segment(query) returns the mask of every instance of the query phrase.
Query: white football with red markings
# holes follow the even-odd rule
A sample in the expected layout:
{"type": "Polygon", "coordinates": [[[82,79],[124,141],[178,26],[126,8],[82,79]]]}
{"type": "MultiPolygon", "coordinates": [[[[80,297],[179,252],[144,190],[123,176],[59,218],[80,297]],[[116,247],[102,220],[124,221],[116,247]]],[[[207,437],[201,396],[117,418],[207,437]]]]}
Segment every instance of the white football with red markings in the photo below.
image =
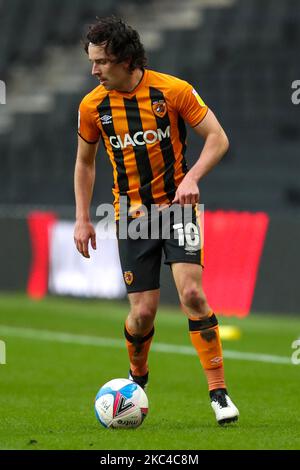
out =
{"type": "Polygon", "coordinates": [[[141,425],[148,413],[148,399],[144,390],[136,383],[128,379],[113,379],[102,386],[96,395],[95,404],[95,408],[96,416],[100,423],[106,428],[136,428],[141,425]]]}

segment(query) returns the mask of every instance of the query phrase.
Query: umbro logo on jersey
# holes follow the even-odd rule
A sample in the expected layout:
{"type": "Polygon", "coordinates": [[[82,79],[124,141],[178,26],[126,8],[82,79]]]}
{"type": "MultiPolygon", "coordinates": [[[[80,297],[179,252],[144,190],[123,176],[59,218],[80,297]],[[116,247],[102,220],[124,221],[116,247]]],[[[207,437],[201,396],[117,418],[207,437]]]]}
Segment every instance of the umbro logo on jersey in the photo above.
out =
{"type": "Polygon", "coordinates": [[[102,124],[106,125],[104,124],[110,124],[112,121],[112,116],[109,115],[105,115],[100,118],[102,123],[102,124]]]}

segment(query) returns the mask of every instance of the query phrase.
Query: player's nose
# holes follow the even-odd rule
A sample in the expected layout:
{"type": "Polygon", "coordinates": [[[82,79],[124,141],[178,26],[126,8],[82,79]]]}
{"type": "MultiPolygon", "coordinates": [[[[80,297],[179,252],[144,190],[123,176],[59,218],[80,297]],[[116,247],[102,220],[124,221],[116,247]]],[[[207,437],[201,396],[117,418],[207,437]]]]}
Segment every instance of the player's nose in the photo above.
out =
{"type": "Polygon", "coordinates": [[[100,69],[99,65],[94,63],[92,69],[92,75],[99,75],[100,71],[100,69]]]}

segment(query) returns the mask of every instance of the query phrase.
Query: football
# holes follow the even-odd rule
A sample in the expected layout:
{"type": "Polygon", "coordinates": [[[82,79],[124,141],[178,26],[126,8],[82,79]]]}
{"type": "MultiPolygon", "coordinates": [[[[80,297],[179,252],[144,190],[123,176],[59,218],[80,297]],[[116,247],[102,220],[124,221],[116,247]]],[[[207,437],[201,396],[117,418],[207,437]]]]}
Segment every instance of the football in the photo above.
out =
{"type": "Polygon", "coordinates": [[[136,428],[141,425],[148,413],[148,399],[146,394],[140,386],[131,380],[119,378],[120,379],[113,379],[102,386],[98,392],[95,399],[95,410],[96,416],[100,423],[106,428],[136,428]]]}

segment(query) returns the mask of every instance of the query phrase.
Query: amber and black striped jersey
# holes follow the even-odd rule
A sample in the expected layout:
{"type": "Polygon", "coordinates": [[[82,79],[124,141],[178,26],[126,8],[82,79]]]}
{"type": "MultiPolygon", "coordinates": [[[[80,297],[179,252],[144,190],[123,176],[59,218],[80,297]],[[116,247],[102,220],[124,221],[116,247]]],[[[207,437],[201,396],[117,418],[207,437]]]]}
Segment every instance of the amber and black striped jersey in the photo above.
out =
{"type": "Polygon", "coordinates": [[[175,196],[175,192],[188,170],[185,158],[186,142],[186,131],[185,122],[194,127],[198,125],[207,114],[208,109],[194,88],[187,82],[172,76],[145,69],[142,80],[136,88],[130,93],[115,91],[108,91],[101,85],[85,96],[80,105],[79,112],[78,135],[89,143],[96,143],[101,138],[113,167],[114,185],[113,189],[116,218],[119,219],[119,196],[127,196],[129,205],[132,211],[137,211],[141,205],[148,207],[152,204],[161,205],[170,205],[175,196]]]}

